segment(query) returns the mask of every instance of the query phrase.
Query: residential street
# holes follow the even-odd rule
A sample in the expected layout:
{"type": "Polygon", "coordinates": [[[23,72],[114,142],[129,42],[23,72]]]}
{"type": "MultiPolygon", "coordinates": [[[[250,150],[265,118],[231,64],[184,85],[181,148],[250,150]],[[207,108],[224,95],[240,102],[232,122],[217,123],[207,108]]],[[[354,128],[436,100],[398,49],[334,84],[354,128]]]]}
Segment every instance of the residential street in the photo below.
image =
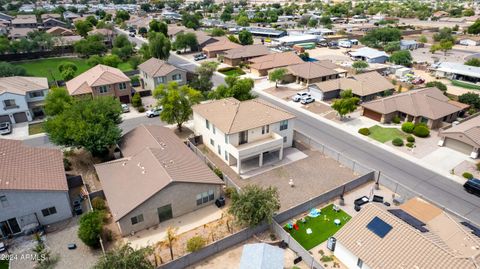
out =
{"type": "Polygon", "coordinates": [[[465,217],[480,225],[480,198],[466,192],[461,185],[430,170],[378,147],[368,142],[354,136],[344,131],[312,117],[269,97],[262,94],[260,97],[296,115],[295,129],[340,152],[353,159],[357,160],[364,165],[371,167],[394,179],[431,200],[465,217]]]}
{"type": "MultiPolygon", "coordinates": [[[[158,118],[160,117],[148,118],[144,116],[139,117],[126,119],[120,125],[120,126],[124,133],[125,133],[142,124],[147,124],[160,125],[162,126],[167,125],[158,118]]],[[[25,144],[32,146],[41,147],[57,147],[51,143],[46,135],[37,136],[23,140],[25,144]]]]}

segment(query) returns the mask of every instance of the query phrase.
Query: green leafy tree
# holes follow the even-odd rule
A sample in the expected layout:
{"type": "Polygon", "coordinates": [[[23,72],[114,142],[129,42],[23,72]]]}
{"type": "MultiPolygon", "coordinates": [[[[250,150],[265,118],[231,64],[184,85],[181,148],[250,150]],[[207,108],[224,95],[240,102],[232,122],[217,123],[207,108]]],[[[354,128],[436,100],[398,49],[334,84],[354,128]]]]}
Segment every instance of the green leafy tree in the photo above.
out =
{"type": "Polygon", "coordinates": [[[143,59],[144,61],[150,59],[152,57],[150,51],[149,45],[145,43],[140,47],[139,52],[139,53],[142,57],[142,61],[143,59]]]}
{"type": "Polygon", "coordinates": [[[225,22],[232,20],[232,16],[230,12],[225,11],[224,10],[220,16],[220,19],[225,22]]]}
{"type": "Polygon", "coordinates": [[[471,66],[480,67],[480,59],[478,58],[472,58],[468,60],[463,64],[471,66]]]}
{"type": "Polygon", "coordinates": [[[196,51],[198,48],[198,44],[197,38],[195,33],[186,32],[188,33],[179,33],[176,37],[176,39],[173,45],[177,50],[181,50],[181,49],[185,50],[189,47],[191,51],[196,51]]]}
{"type": "Polygon", "coordinates": [[[159,100],[158,104],[164,107],[160,114],[161,120],[171,124],[176,124],[179,131],[182,132],[182,124],[186,121],[188,121],[193,112],[191,107],[200,102],[202,98],[202,93],[186,85],[179,87],[176,82],[171,82],[166,86],[163,84],[159,85],[154,91],[153,96],[159,100]]]}
{"type": "Polygon", "coordinates": [[[364,69],[368,68],[369,64],[365,61],[355,61],[352,65],[352,66],[355,70],[358,73],[362,72],[364,69]]]}
{"type": "Polygon", "coordinates": [[[400,42],[398,41],[394,41],[390,42],[389,41],[386,45],[385,43],[384,50],[387,52],[392,52],[400,50],[400,42]]]}
{"type": "Polygon", "coordinates": [[[236,22],[238,26],[241,26],[246,27],[250,25],[249,20],[247,16],[245,16],[241,15],[243,16],[239,16],[236,18],[236,22]]]}
{"type": "Polygon", "coordinates": [[[278,82],[282,80],[286,74],[287,72],[288,71],[284,68],[278,68],[274,70],[270,72],[269,72],[268,76],[270,81],[275,82],[275,87],[278,88],[278,82]]]}
{"type": "Polygon", "coordinates": [[[209,92],[208,97],[210,99],[222,99],[224,98],[233,97],[238,100],[242,101],[249,100],[255,98],[251,91],[254,86],[254,81],[249,78],[240,79],[235,76],[230,76],[225,78],[226,85],[220,85],[213,91],[209,92]]]}
{"type": "Polygon", "coordinates": [[[85,20],[86,21],[90,23],[90,25],[95,26],[98,24],[98,21],[95,16],[91,15],[90,15],[86,17],[85,20]]]}
{"type": "Polygon", "coordinates": [[[95,247],[95,248],[99,246],[99,241],[100,235],[102,231],[104,223],[103,220],[104,216],[104,212],[100,211],[90,211],[92,212],[85,213],[80,219],[79,223],[78,236],[86,245],[91,247],[95,247]]]}
{"type": "Polygon", "coordinates": [[[409,50],[403,50],[401,51],[397,51],[393,53],[390,57],[389,61],[395,64],[399,65],[408,66],[406,67],[411,66],[412,62],[412,57],[409,50]]]}
{"type": "Polygon", "coordinates": [[[230,41],[234,43],[240,44],[240,42],[236,36],[232,35],[228,35],[227,37],[229,40],[230,41]]]}
{"type": "Polygon", "coordinates": [[[156,268],[147,257],[153,253],[153,249],[149,247],[141,248],[132,248],[129,243],[118,247],[106,253],[106,255],[101,257],[93,268],[96,269],[111,269],[118,268],[151,269],[156,268]]]}
{"type": "Polygon", "coordinates": [[[45,99],[45,113],[49,116],[54,116],[63,112],[71,106],[73,102],[73,98],[70,96],[68,91],[64,88],[52,88],[48,93],[45,99]]]}
{"type": "Polygon", "coordinates": [[[224,36],[226,33],[223,29],[216,27],[217,28],[213,28],[211,34],[214,37],[220,36],[224,36]]]}
{"type": "Polygon", "coordinates": [[[189,239],[188,239],[186,248],[188,252],[194,252],[199,250],[205,246],[206,242],[206,240],[201,236],[194,236],[189,239]]]}
{"type": "Polygon", "coordinates": [[[318,24],[318,20],[314,19],[311,18],[308,22],[307,25],[308,27],[313,28],[317,26],[318,24]]]}
{"type": "Polygon", "coordinates": [[[58,69],[60,72],[62,77],[64,81],[70,80],[75,77],[75,74],[78,68],[74,63],[70,62],[63,62],[59,64],[58,69]]]}
{"type": "Polygon", "coordinates": [[[401,37],[401,31],[397,28],[387,27],[383,27],[385,28],[375,28],[374,30],[367,32],[367,33],[361,40],[362,44],[363,44],[370,47],[381,47],[381,46],[390,42],[396,41],[400,41],[401,37]]]}
{"type": "Polygon", "coordinates": [[[249,45],[253,44],[253,36],[250,32],[246,30],[243,30],[239,32],[238,38],[240,42],[240,44],[245,45],[249,45]]]}
{"type": "Polygon", "coordinates": [[[116,21],[121,23],[130,19],[130,14],[125,10],[117,10],[115,15],[115,19],[116,21]]]}
{"type": "Polygon", "coordinates": [[[351,90],[346,90],[341,93],[341,98],[334,101],[333,105],[332,103],[332,107],[340,116],[340,118],[342,118],[347,114],[352,112],[356,110],[357,107],[360,100],[358,97],[354,97],[351,90]]]}
{"type": "Polygon", "coordinates": [[[199,28],[200,28],[200,22],[198,18],[195,14],[188,13],[184,13],[182,16],[182,23],[185,27],[190,28],[195,30],[199,28]]]}
{"type": "Polygon", "coordinates": [[[25,69],[23,67],[11,64],[7,62],[0,62],[0,77],[19,76],[25,76],[27,73],[25,69]]]}
{"type": "Polygon", "coordinates": [[[103,57],[103,64],[107,65],[108,66],[114,67],[116,68],[122,62],[121,58],[117,55],[113,54],[110,54],[103,57]]]}
{"type": "Polygon", "coordinates": [[[467,33],[470,34],[480,34],[480,19],[477,19],[474,23],[467,28],[467,33]]]}
{"type": "Polygon", "coordinates": [[[476,93],[469,92],[461,95],[458,97],[458,101],[462,103],[467,104],[477,109],[480,109],[480,95],[476,93]]]}
{"type": "Polygon", "coordinates": [[[154,18],[149,24],[149,30],[153,32],[162,33],[166,36],[168,36],[168,26],[165,22],[156,20],[154,18]]]}
{"type": "Polygon", "coordinates": [[[147,28],[143,27],[140,27],[138,30],[138,34],[139,34],[143,37],[145,37],[148,32],[147,28]]]}
{"type": "Polygon", "coordinates": [[[439,49],[444,52],[444,55],[447,55],[447,52],[452,49],[454,44],[453,43],[452,41],[446,40],[442,40],[439,45],[439,49]]]}
{"type": "Polygon", "coordinates": [[[127,36],[125,35],[120,35],[115,38],[115,39],[113,43],[112,54],[114,54],[118,56],[123,60],[125,60],[129,58],[134,52],[134,44],[128,40],[127,36]]]}
{"type": "Polygon", "coordinates": [[[133,107],[137,108],[142,106],[142,100],[140,95],[137,91],[133,96],[131,102],[133,107]]]}
{"type": "Polygon", "coordinates": [[[200,66],[196,68],[196,72],[198,76],[196,76],[192,82],[190,84],[194,89],[198,90],[203,93],[205,93],[211,90],[213,86],[212,77],[217,68],[219,64],[218,62],[208,61],[206,62],[202,62],[200,66]]]}
{"type": "Polygon", "coordinates": [[[65,110],[47,119],[44,124],[44,129],[53,143],[60,146],[71,147],[83,147],[95,156],[101,156],[108,152],[109,148],[113,145],[117,144],[121,136],[121,130],[118,126],[121,121],[121,107],[119,101],[110,97],[100,97],[92,99],[82,99],[75,101],[65,110]]]}
{"type": "Polygon", "coordinates": [[[104,43],[103,38],[101,35],[90,35],[84,39],[78,41],[74,43],[74,51],[79,54],[85,57],[87,57],[93,55],[100,55],[104,54],[107,50],[107,49],[104,43]]]}
{"type": "Polygon", "coordinates": [[[148,38],[149,42],[149,50],[151,57],[153,57],[164,60],[168,60],[170,54],[171,44],[169,39],[162,33],[151,33],[148,38]]]}
{"type": "Polygon", "coordinates": [[[85,37],[89,34],[87,33],[92,30],[92,26],[90,22],[86,20],[80,20],[74,23],[74,24],[76,31],[80,36],[85,37]]]}
{"type": "Polygon", "coordinates": [[[140,5],[141,10],[142,10],[148,13],[149,12],[151,11],[151,5],[148,3],[144,3],[140,5]]]}
{"type": "Polygon", "coordinates": [[[431,81],[426,83],[426,87],[435,87],[444,92],[448,91],[447,90],[447,86],[443,83],[439,81],[431,81]]]}
{"type": "Polygon", "coordinates": [[[264,188],[257,185],[247,185],[238,193],[233,193],[230,207],[228,210],[241,225],[247,225],[251,227],[258,225],[263,221],[270,223],[273,217],[274,213],[280,209],[280,204],[278,191],[276,187],[268,186],[270,187],[264,188]]]}
{"type": "Polygon", "coordinates": [[[101,56],[97,55],[93,55],[89,57],[86,62],[88,66],[93,67],[99,64],[103,64],[103,58],[101,56]]]}
{"type": "Polygon", "coordinates": [[[418,41],[421,43],[427,43],[428,41],[427,37],[424,35],[422,35],[420,36],[418,41]]]}
{"type": "Polygon", "coordinates": [[[453,43],[455,42],[455,38],[453,35],[453,31],[451,28],[445,27],[441,29],[440,28],[439,32],[433,35],[433,40],[436,42],[446,41],[450,41],[453,43]]]}

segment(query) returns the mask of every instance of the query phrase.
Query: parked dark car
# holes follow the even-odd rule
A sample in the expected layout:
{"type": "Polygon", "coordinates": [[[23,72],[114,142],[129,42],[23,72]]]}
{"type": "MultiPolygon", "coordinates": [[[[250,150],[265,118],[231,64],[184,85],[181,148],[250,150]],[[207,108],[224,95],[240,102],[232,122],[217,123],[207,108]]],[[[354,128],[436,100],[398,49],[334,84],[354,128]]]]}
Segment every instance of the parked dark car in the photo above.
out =
{"type": "Polygon", "coordinates": [[[469,179],[463,186],[466,191],[473,194],[480,196],[480,179],[474,178],[473,179],[469,179]]]}
{"type": "Polygon", "coordinates": [[[83,212],[81,199],[79,198],[78,198],[73,201],[73,205],[74,211],[76,215],[81,215],[83,212]]]}

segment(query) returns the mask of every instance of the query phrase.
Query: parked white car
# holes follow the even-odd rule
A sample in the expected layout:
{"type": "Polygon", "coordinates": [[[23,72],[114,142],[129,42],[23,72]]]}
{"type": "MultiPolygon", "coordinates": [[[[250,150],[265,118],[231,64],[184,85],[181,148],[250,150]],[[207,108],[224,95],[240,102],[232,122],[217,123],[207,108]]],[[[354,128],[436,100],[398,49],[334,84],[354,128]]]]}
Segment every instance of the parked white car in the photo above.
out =
{"type": "Polygon", "coordinates": [[[300,102],[300,103],[304,105],[314,102],[316,100],[313,97],[309,96],[308,97],[302,98],[300,102]]]}
{"type": "Polygon", "coordinates": [[[307,92],[297,92],[296,95],[293,96],[292,99],[294,102],[298,102],[302,100],[302,99],[307,97],[311,97],[311,94],[307,92]]]}
{"type": "Polygon", "coordinates": [[[0,124],[0,134],[2,135],[6,135],[12,133],[12,131],[11,124],[8,122],[3,122],[1,123],[0,124]]]}
{"type": "Polygon", "coordinates": [[[147,111],[146,112],[146,116],[149,118],[156,117],[154,116],[159,116],[163,108],[163,107],[159,106],[161,107],[155,107],[147,111]]]}
{"type": "Polygon", "coordinates": [[[122,112],[125,113],[130,111],[129,106],[126,104],[121,104],[122,112]]]}

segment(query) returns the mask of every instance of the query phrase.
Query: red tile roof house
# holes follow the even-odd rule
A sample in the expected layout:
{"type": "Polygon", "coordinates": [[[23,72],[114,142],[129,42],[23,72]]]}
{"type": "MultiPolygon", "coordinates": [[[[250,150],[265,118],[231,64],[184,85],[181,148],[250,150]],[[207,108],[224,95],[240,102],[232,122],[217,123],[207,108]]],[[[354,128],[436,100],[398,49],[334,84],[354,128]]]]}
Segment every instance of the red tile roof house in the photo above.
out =
{"type": "Polygon", "coordinates": [[[445,123],[452,122],[456,120],[469,106],[451,100],[444,95],[442,91],[434,87],[414,90],[361,104],[363,111],[363,116],[385,123],[391,122],[394,117],[398,116],[403,120],[417,123],[424,122],[429,128],[434,129],[442,127],[445,123]]]}
{"type": "Polygon", "coordinates": [[[67,219],[72,216],[72,211],[68,191],[67,181],[64,169],[62,151],[55,149],[37,148],[24,145],[22,141],[14,140],[0,139],[0,238],[18,235],[39,225],[46,225],[67,219]]]}
{"type": "Polygon", "coordinates": [[[96,170],[113,217],[124,237],[141,230],[158,225],[165,221],[213,204],[220,196],[223,184],[222,180],[217,176],[177,137],[171,129],[154,125],[141,125],[124,135],[119,145],[123,157],[106,163],[95,165],[96,170]]]}
{"type": "Polygon", "coordinates": [[[76,77],[66,83],[66,87],[71,96],[90,96],[94,97],[103,96],[111,96],[119,98],[120,102],[125,103],[129,103],[131,99],[131,94],[132,90],[130,78],[127,76],[119,69],[99,64],[76,77]]]}

